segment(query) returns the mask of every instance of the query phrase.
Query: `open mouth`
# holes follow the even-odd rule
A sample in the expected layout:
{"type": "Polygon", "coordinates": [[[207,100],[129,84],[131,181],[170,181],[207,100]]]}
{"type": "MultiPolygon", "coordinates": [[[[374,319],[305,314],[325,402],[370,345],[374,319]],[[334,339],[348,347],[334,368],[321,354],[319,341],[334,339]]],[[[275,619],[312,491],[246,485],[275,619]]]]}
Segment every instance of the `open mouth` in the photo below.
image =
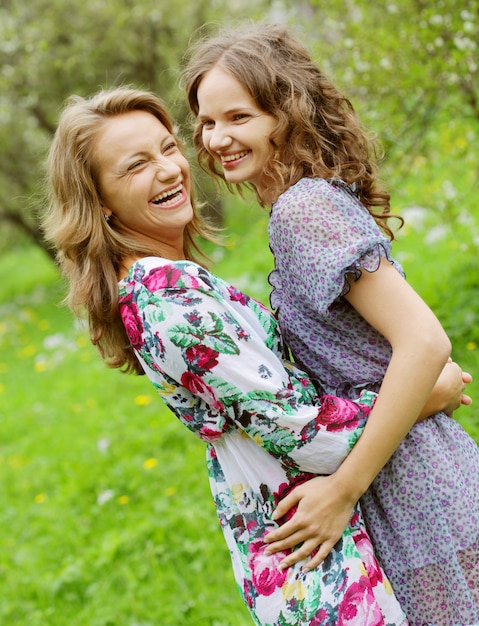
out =
{"type": "Polygon", "coordinates": [[[221,156],[221,160],[223,164],[226,164],[230,162],[238,160],[248,154],[249,150],[245,150],[237,153],[231,154],[229,155],[221,156]]]}
{"type": "Polygon", "coordinates": [[[156,205],[166,206],[174,204],[178,201],[182,194],[183,185],[179,184],[178,186],[165,192],[159,194],[152,199],[151,202],[156,205]]]}

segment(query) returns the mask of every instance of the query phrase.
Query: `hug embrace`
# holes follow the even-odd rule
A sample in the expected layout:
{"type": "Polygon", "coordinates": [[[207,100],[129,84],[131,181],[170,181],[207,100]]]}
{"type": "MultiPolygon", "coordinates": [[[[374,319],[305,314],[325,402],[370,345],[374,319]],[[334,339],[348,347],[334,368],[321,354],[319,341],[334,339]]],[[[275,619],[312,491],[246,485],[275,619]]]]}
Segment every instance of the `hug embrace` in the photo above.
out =
{"type": "Polygon", "coordinates": [[[197,238],[216,239],[195,205],[189,165],[167,109],[155,94],[128,88],[105,90],[89,98],[71,97],[61,115],[48,160],[49,203],[43,221],[46,236],[58,250],[58,260],[69,286],[67,301],[73,311],[88,318],[91,339],[108,365],[146,376],[178,419],[206,443],[208,473],[219,520],[231,555],[236,581],[254,622],[263,626],[302,625],[400,626],[405,624],[468,625],[478,623],[479,447],[448,414],[468,398],[462,393],[468,377],[449,359],[450,343],[436,318],[405,281],[401,267],[392,259],[388,193],[379,188],[369,142],[349,103],[323,75],[300,44],[281,26],[256,26],[211,38],[191,51],[183,79],[196,124],[194,140],[201,164],[230,187],[247,184],[254,187],[260,204],[271,209],[269,233],[274,258],[271,303],[277,315],[206,269],[197,238]],[[285,360],[284,339],[296,363],[285,360]]]}

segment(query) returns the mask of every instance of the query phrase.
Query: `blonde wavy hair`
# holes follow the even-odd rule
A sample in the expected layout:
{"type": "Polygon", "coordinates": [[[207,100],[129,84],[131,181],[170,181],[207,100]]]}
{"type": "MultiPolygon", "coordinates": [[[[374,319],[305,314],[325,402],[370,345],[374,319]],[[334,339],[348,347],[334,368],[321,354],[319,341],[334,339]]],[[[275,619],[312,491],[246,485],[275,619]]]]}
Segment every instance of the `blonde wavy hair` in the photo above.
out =
{"type": "MultiPolygon", "coordinates": [[[[236,30],[224,30],[216,36],[199,39],[191,45],[185,56],[185,66],[182,72],[182,83],[187,95],[190,108],[196,119],[199,111],[197,92],[203,78],[213,67],[218,66],[227,71],[240,81],[261,109],[276,118],[277,124],[269,140],[274,148],[263,173],[276,183],[274,189],[270,190],[273,202],[284,191],[304,177],[338,178],[349,184],[355,184],[359,198],[386,234],[393,240],[395,236],[387,222],[394,216],[390,215],[390,195],[378,184],[378,170],[376,162],[380,152],[373,136],[364,130],[350,101],[338,91],[313,61],[307,51],[284,26],[271,24],[250,24],[236,30]]],[[[222,170],[203,145],[201,124],[194,119],[194,141],[200,165],[205,171],[225,180],[222,170]]],[[[231,192],[233,186],[226,183],[231,192]]],[[[259,203],[264,203],[258,195],[259,203]]]]}
{"type": "MultiPolygon", "coordinates": [[[[48,202],[41,220],[45,237],[56,248],[59,266],[68,283],[68,291],[65,301],[75,315],[82,317],[86,314],[92,343],[97,346],[102,357],[110,367],[122,368],[128,372],[143,373],[129,342],[119,313],[118,298],[118,273],[123,257],[157,255],[158,250],[115,232],[114,221],[107,223],[103,213],[94,156],[96,137],[105,119],[133,111],[139,110],[151,113],[174,135],[175,127],[162,100],[153,93],[124,87],[101,91],[89,98],[73,95],[68,99],[60,116],[58,126],[52,142],[47,160],[46,182],[48,202]]],[[[214,230],[199,214],[191,198],[195,216],[185,229],[184,248],[185,259],[196,261],[206,258],[196,243],[199,236],[215,242],[214,230]]]]}

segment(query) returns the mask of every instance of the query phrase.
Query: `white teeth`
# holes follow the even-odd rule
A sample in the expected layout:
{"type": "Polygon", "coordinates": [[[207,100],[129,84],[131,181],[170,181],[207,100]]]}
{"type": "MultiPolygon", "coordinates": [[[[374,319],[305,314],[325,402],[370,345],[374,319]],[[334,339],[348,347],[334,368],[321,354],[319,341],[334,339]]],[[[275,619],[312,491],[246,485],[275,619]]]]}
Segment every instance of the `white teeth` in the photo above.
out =
{"type": "Polygon", "coordinates": [[[151,201],[154,203],[158,203],[167,198],[175,195],[180,192],[182,188],[182,184],[179,184],[177,187],[166,192],[161,193],[154,197],[151,201]]]}
{"type": "Polygon", "coordinates": [[[240,158],[244,156],[249,152],[247,151],[242,151],[244,152],[240,152],[233,154],[221,157],[222,162],[228,162],[239,159],[240,158]]]}

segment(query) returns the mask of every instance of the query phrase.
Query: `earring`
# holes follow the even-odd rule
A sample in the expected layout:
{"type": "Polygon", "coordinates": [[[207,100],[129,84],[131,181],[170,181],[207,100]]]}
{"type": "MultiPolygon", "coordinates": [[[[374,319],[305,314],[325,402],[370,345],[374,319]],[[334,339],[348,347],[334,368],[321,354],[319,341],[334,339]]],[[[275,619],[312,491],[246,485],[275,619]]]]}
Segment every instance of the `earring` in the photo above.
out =
{"type": "Polygon", "coordinates": [[[109,215],[105,214],[103,214],[104,218],[107,223],[109,223],[110,217],[109,215]]]}

